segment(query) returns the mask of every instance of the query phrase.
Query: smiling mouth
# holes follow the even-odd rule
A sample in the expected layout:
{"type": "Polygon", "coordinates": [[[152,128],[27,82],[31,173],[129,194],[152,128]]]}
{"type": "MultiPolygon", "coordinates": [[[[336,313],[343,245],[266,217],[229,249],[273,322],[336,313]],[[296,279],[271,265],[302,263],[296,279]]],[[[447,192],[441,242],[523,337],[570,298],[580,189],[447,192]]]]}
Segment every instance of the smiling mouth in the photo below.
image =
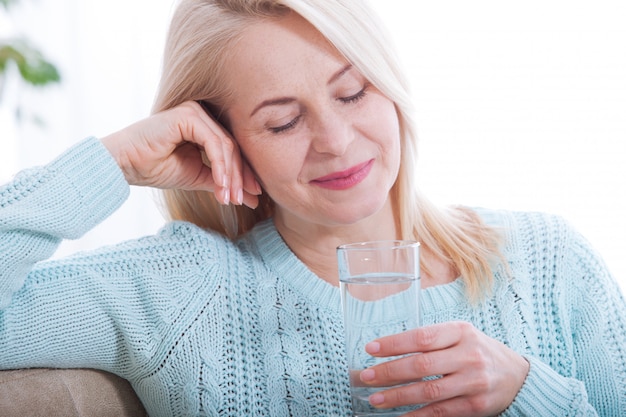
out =
{"type": "Polygon", "coordinates": [[[312,180],[311,183],[326,189],[335,190],[345,190],[357,185],[365,179],[369,174],[374,163],[374,159],[354,166],[346,170],[337,172],[312,180]]]}

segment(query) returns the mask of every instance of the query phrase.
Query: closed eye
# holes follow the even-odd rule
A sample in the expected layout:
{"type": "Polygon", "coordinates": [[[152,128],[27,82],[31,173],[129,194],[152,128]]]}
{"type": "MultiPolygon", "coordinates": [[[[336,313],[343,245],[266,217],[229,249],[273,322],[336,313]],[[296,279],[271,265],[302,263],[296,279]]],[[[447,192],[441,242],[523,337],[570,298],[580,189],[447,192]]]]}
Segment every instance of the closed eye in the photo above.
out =
{"type": "Polygon", "coordinates": [[[283,125],[276,127],[269,127],[268,130],[273,133],[278,134],[289,130],[295,127],[302,115],[299,115],[293,119],[289,122],[283,125]]]}
{"type": "Polygon", "coordinates": [[[347,104],[357,102],[363,98],[364,98],[367,93],[368,88],[370,84],[365,84],[363,88],[360,91],[353,95],[346,97],[341,97],[337,99],[340,100],[340,101],[347,104]]]}

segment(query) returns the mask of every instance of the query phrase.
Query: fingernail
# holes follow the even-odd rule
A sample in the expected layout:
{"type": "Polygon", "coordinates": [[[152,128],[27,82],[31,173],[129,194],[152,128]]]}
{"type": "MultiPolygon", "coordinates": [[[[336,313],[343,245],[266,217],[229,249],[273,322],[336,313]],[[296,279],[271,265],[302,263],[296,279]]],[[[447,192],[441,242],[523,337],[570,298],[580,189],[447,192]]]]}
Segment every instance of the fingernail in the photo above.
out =
{"type": "Polygon", "coordinates": [[[237,191],[236,203],[239,205],[241,205],[243,202],[243,189],[242,191],[241,189],[237,191]]]}
{"type": "Polygon", "coordinates": [[[375,393],[369,397],[369,400],[370,404],[374,405],[378,405],[383,403],[384,401],[384,395],[380,393],[375,393]]]}
{"type": "Polygon", "coordinates": [[[228,189],[224,189],[224,205],[228,205],[230,202],[230,190],[228,189]]]}
{"type": "Polygon", "coordinates": [[[363,370],[360,374],[360,379],[364,382],[372,381],[375,377],[375,371],[370,369],[365,369],[367,370],[363,370]]]}
{"type": "Polygon", "coordinates": [[[369,353],[378,353],[380,350],[380,343],[378,342],[371,342],[367,344],[366,343],[365,350],[369,353]]]}
{"type": "Polygon", "coordinates": [[[228,179],[227,175],[224,174],[222,178],[222,182],[221,186],[225,188],[228,186],[228,179]]]}

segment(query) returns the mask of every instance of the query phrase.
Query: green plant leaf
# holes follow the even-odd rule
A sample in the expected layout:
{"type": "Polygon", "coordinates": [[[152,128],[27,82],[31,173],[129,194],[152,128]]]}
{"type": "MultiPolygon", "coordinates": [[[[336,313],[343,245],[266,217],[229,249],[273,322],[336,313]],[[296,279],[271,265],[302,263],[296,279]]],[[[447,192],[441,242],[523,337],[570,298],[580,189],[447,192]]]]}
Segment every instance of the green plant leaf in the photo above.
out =
{"type": "Polygon", "coordinates": [[[50,62],[36,49],[23,40],[0,44],[0,74],[6,70],[6,66],[9,61],[13,61],[17,66],[23,80],[32,85],[38,86],[60,81],[60,75],[56,67],[50,62]]]}
{"type": "Polygon", "coordinates": [[[12,4],[15,4],[19,1],[17,0],[0,0],[0,5],[2,5],[7,11],[12,4]]]}

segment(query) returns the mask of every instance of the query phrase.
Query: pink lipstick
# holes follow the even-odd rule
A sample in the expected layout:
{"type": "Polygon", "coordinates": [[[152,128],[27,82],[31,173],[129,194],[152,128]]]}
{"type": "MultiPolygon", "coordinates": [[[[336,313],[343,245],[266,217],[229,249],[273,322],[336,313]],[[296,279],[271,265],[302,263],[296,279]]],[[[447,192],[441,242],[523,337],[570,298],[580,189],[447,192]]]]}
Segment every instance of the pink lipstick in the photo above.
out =
{"type": "Polygon", "coordinates": [[[352,187],[363,181],[368,175],[373,165],[374,161],[373,159],[363,163],[352,167],[346,170],[337,172],[312,180],[311,183],[330,190],[344,190],[352,187]]]}

